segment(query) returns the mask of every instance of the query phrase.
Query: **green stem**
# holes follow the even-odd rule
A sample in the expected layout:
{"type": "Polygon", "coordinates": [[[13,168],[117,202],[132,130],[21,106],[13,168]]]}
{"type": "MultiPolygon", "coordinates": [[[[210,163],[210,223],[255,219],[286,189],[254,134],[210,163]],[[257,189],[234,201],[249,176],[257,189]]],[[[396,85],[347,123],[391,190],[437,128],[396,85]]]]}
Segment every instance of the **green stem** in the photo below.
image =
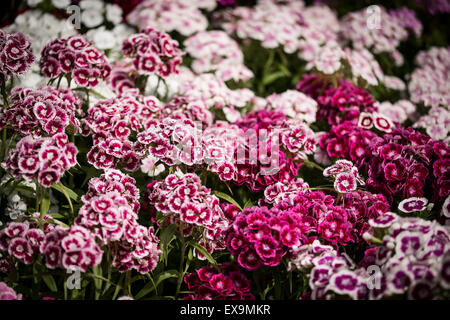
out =
{"type": "Polygon", "coordinates": [[[186,245],[183,233],[183,223],[181,220],[180,224],[181,242],[181,254],[180,261],[178,278],[177,283],[177,287],[175,296],[175,300],[177,298],[180,292],[182,282],[184,275],[184,262],[186,247],[186,245]]]}
{"type": "Polygon", "coordinates": [[[302,159],[303,163],[308,166],[312,168],[315,168],[319,170],[324,171],[324,168],[323,168],[319,165],[314,162],[311,161],[307,159],[302,159]]]}

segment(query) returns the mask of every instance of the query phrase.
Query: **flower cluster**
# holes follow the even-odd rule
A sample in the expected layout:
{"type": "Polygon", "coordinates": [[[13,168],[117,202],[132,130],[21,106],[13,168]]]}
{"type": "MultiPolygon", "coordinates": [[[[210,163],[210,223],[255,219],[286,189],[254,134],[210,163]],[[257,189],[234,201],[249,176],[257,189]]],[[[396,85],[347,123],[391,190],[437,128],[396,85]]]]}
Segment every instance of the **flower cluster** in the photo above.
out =
{"type": "Polygon", "coordinates": [[[40,66],[43,73],[46,77],[53,78],[60,77],[66,75],[74,79],[78,85],[86,87],[94,87],[98,85],[100,79],[104,80],[109,76],[111,68],[103,52],[100,51],[91,45],[90,41],[83,36],[79,35],[75,35],[67,38],[61,38],[53,40],[46,45],[41,53],[40,66]]]}
{"type": "Polygon", "coordinates": [[[144,227],[137,222],[139,205],[139,193],[135,185],[135,180],[117,170],[108,170],[98,178],[90,179],[88,193],[82,197],[84,204],[80,210],[75,223],[92,231],[103,245],[109,246],[114,257],[113,265],[123,272],[134,269],[143,274],[153,270],[158,262],[161,251],[158,247],[158,240],[154,233],[153,227],[144,227]]]}
{"type": "Polygon", "coordinates": [[[186,79],[181,81],[179,93],[189,101],[194,102],[200,100],[204,102],[209,109],[214,108],[222,110],[227,120],[233,123],[241,119],[241,115],[237,108],[242,108],[248,105],[255,96],[253,92],[246,88],[232,90],[228,88],[224,81],[217,76],[209,73],[202,74],[197,76],[189,74],[184,70],[183,71],[186,79]]]}
{"type": "Polygon", "coordinates": [[[193,0],[188,2],[180,0],[172,0],[169,2],[165,0],[143,0],[127,17],[127,21],[139,28],[152,27],[167,32],[176,31],[185,36],[188,36],[207,29],[208,25],[208,21],[199,9],[204,9],[209,11],[214,9],[217,4],[215,0],[193,0]]]}
{"type": "Polygon", "coordinates": [[[46,262],[45,264],[48,269],[63,268],[69,270],[80,270],[84,272],[88,268],[92,268],[101,263],[103,252],[96,242],[95,235],[87,229],[80,226],[75,225],[68,228],[57,226],[51,231],[46,234],[40,246],[40,251],[45,257],[46,262]]]}
{"type": "Polygon", "coordinates": [[[410,80],[408,84],[408,89],[411,97],[411,101],[415,103],[421,103],[427,106],[436,107],[441,105],[447,107],[450,103],[450,85],[448,80],[450,76],[450,48],[431,47],[429,50],[419,52],[415,59],[416,63],[419,67],[414,70],[410,76],[410,80]]]}
{"type": "Polygon", "coordinates": [[[1,28],[0,30],[0,81],[5,82],[13,75],[19,75],[24,73],[29,69],[35,58],[31,51],[31,43],[28,37],[21,33],[9,34],[1,28]]]}
{"type": "Polygon", "coordinates": [[[371,131],[362,128],[349,121],[343,123],[332,127],[330,131],[326,132],[320,137],[319,144],[322,149],[326,151],[327,155],[332,158],[342,158],[356,161],[365,155],[371,154],[370,147],[373,140],[380,139],[377,135],[371,131]]]}
{"type": "Polygon", "coordinates": [[[12,90],[10,100],[10,106],[6,109],[0,110],[0,130],[8,125],[24,135],[32,134],[36,136],[61,134],[65,132],[66,127],[72,125],[74,131],[76,132],[79,126],[79,120],[74,116],[81,111],[81,100],[68,89],[57,89],[53,87],[47,86],[36,90],[29,88],[17,87],[12,90]]]}
{"type": "Polygon", "coordinates": [[[342,193],[347,193],[355,191],[357,188],[357,184],[364,185],[364,182],[360,176],[357,167],[353,165],[352,161],[344,160],[337,160],[336,163],[329,167],[325,168],[322,174],[326,177],[332,177],[334,180],[334,188],[337,192],[342,193]]]}
{"type": "MultiPolygon", "coordinates": [[[[349,81],[344,80],[340,82],[338,87],[326,89],[317,99],[318,105],[317,120],[324,120],[331,125],[338,125],[345,121],[357,122],[361,112],[371,113],[377,111],[375,101],[370,94],[370,93],[363,89],[357,87],[349,81]]],[[[304,93],[310,95],[309,91],[304,93]]]]}
{"type": "MultiPolygon", "coordinates": [[[[377,6],[373,14],[377,15],[375,19],[369,20],[365,9],[347,14],[343,19],[341,25],[342,29],[342,33],[352,44],[355,49],[370,48],[377,54],[384,52],[390,53],[396,64],[403,65],[403,57],[397,49],[402,41],[406,40],[408,36],[408,29],[411,26],[407,26],[402,21],[400,13],[396,11],[389,13],[383,6],[377,6]],[[381,28],[378,24],[384,24],[381,28]]],[[[421,28],[414,25],[413,28],[421,28]]]]}
{"type": "Polygon", "coordinates": [[[97,168],[115,168],[121,164],[127,171],[134,171],[138,169],[139,165],[139,160],[145,156],[145,150],[142,149],[142,145],[134,141],[136,134],[144,130],[154,113],[160,109],[162,105],[156,97],[149,96],[145,97],[138,94],[137,90],[129,90],[117,98],[101,100],[92,107],[88,109],[87,117],[82,120],[82,134],[86,136],[92,134],[94,144],[87,156],[89,162],[97,168]]]}
{"type": "Polygon", "coordinates": [[[274,111],[280,112],[293,119],[303,120],[306,123],[310,123],[315,122],[316,118],[317,106],[317,102],[313,99],[300,92],[293,90],[289,90],[279,94],[274,93],[266,98],[267,103],[274,111]]]}
{"type": "Polygon", "coordinates": [[[121,23],[122,19],[122,10],[119,5],[113,4],[105,4],[104,2],[97,0],[81,0],[79,3],[80,8],[82,9],[81,14],[81,21],[85,27],[89,28],[93,28],[97,27],[102,24],[105,20],[115,25],[121,23]]]}
{"type": "Polygon", "coordinates": [[[300,216],[294,212],[271,209],[264,207],[247,207],[241,214],[236,217],[227,233],[227,245],[228,249],[242,267],[248,270],[256,270],[263,266],[273,267],[279,265],[283,256],[285,256],[290,248],[297,246],[301,243],[303,235],[308,231],[300,216]]]}
{"type": "MultiPolygon", "coordinates": [[[[8,223],[4,229],[0,230],[0,250],[8,253],[12,257],[26,264],[32,264],[36,256],[41,253],[41,246],[43,243],[45,236],[54,229],[53,225],[48,223],[50,216],[44,216],[43,221],[43,229],[40,229],[37,221],[11,222],[8,223]]],[[[39,220],[39,213],[32,215],[39,220]]]]}
{"type": "Polygon", "coordinates": [[[371,264],[379,266],[381,271],[380,288],[375,290],[376,298],[405,295],[410,299],[428,299],[439,296],[441,291],[450,289],[450,279],[449,275],[450,261],[449,251],[450,247],[450,230],[447,226],[443,226],[434,221],[427,221],[417,218],[402,218],[390,212],[388,216],[369,221],[372,227],[368,232],[366,238],[371,240],[375,232],[383,232],[383,245],[367,250],[365,259],[361,261],[360,266],[371,264]]]}
{"type": "Polygon", "coordinates": [[[180,170],[175,173],[169,175],[162,181],[154,181],[148,185],[150,203],[160,212],[167,216],[170,216],[171,221],[180,225],[181,231],[186,236],[190,235],[195,229],[199,229],[203,234],[203,238],[200,244],[210,251],[223,249],[221,242],[224,237],[224,233],[228,226],[228,221],[219,205],[219,200],[216,196],[211,194],[211,190],[202,185],[200,179],[197,175],[191,173],[183,174],[180,170]]]}
{"type": "Polygon", "coordinates": [[[231,80],[238,81],[246,81],[254,75],[243,63],[244,58],[241,50],[237,43],[224,32],[218,30],[200,32],[190,37],[184,41],[185,51],[194,58],[192,65],[192,70],[199,73],[214,71],[217,76],[225,81],[231,80]]]}
{"type": "Polygon", "coordinates": [[[442,203],[445,198],[449,195],[450,191],[449,185],[450,163],[449,157],[450,153],[450,148],[442,142],[436,142],[427,136],[419,133],[410,128],[406,129],[395,128],[391,133],[385,135],[370,146],[370,152],[366,153],[360,167],[365,167],[368,171],[367,187],[382,193],[391,201],[396,196],[405,198],[426,196],[435,201],[442,203]],[[433,186],[433,190],[424,187],[429,184],[433,186]]]}
{"type": "Polygon", "coordinates": [[[0,300],[22,300],[22,295],[15,292],[15,290],[7,286],[4,282],[0,282],[0,300]]]}
{"type": "MultiPolygon", "coordinates": [[[[415,115],[416,110],[416,106],[408,100],[400,100],[394,103],[386,101],[379,103],[377,107],[380,114],[384,115],[395,123],[402,123],[409,119],[412,119],[415,115]]],[[[378,123],[376,122],[373,124],[379,126],[379,120],[378,123]]]]}
{"type": "Polygon", "coordinates": [[[8,159],[1,165],[16,178],[25,178],[27,181],[36,178],[41,185],[47,188],[53,184],[58,183],[63,174],[77,163],[76,156],[78,151],[76,146],[72,143],[68,141],[67,135],[63,133],[59,133],[51,137],[40,137],[26,136],[19,141],[14,149],[10,150],[8,159]]]}
{"type": "Polygon", "coordinates": [[[182,60],[183,53],[181,51],[178,47],[178,42],[174,40],[166,33],[162,32],[150,27],[142,29],[140,33],[134,34],[129,37],[123,42],[122,49],[124,56],[127,57],[132,58],[133,66],[139,73],[150,74],[156,73],[160,76],[165,77],[172,73],[178,73],[178,67],[182,60]]]}
{"type": "Polygon", "coordinates": [[[250,293],[251,287],[250,281],[240,272],[239,267],[230,263],[226,263],[219,266],[219,270],[213,267],[203,267],[185,276],[184,280],[188,287],[191,294],[184,298],[186,300],[254,300],[254,296],[250,293]]]}
{"type": "Polygon", "coordinates": [[[425,129],[426,133],[434,140],[443,140],[448,146],[450,143],[450,136],[449,132],[450,124],[450,110],[443,107],[434,107],[429,110],[428,114],[421,117],[418,121],[414,123],[413,128],[421,128],[425,129]]]}

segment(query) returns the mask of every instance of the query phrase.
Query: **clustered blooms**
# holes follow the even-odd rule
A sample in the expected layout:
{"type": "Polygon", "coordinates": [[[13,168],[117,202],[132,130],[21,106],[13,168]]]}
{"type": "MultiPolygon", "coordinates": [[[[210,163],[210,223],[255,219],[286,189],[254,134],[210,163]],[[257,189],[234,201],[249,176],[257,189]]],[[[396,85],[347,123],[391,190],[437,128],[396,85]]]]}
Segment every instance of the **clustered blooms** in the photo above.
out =
{"type": "Polygon", "coordinates": [[[138,4],[134,9],[127,17],[128,22],[140,28],[150,27],[167,32],[176,31],[185,36],[188,36],[207,29],[208,25],[208,21],[199,9],[204,9],[210,11],[214,9],[217,4],[215,0],[193,0],[189,1],[177,0],[165,1],[167,0],[145,0],[138,4]]]}
{"type": "Polygon", "coordinates": [[[381,271],[380,288],[374,292],[378,298],[407,294],[409,299],[428,299],[440,296],[441,292],[450,289],[450,279],[449,275],[450,265],[450,230],[448,226],[443,226],[435,221],[428,221],[417,218],[402,218],[394,214],[390,214],[370,221],[372,228],[365,237],[370,240],[375,232],[383,233],[383,245],[366,250],[365,259],[359,263],[362,267],[373,264],[378,265],[381,271]]]}
{"type": "Polygon", "coordinates": [[[299,56],[303,59],[308,61],[320,51],[323,43],[337,41],[340,26],[335,13],[326,6],[314,6],[306,7],[302,1],[289,1],[285,3],[279,3],[275,1],[267,0],[265,1],[258,1],[257,5],[253,7],[239,7],[232,9],[225,10],[219,14],[225,20],[220,26],[228,33],[235,33],[239,38],[246,39],[253,39],[261,41],[261,45],[265,48],[276,48],[281,46],[286,53],[293,53],[300,49],[299,56]]]}
{"type": "Polygon", "coordinates": [[[358,183],[364,186],[364,182],[360,176],[357,167],[353,165],[352,161],[344,160],[337,160],[336,163],[329,167],[325,168],[322,174],[326,177],[332,177],[334,180],[334,187],[337,192],[342,193],[347,193],[355,191],[358,183]]]}
{"type": "Polygon", "coordinates": [[[450,48],[431,47],[429,50],[419,52],[415,59],[416,64],[419,65],[410,76],[410,80],[408,84],[408,89],[411,97],[411,101],[415,103],[423,103],[425,106],[436,107],[441,105],[447,108],[450,103],[450,85],[448,80],[450,75],[450,48]]]}
{"type": "Polygon", "coordinates": [[[194,58],[191,66],[193,71],[197,73],[202,73],[214,71],[217,76],[225,81],[231,80],[240,81],[246,81],[253,77],[253,73],[243,63],[244,57],[239,45],[223,31],[216,30],[200,32],[190,37],[184,41],[185,51],[194,58]]]}
{"type": "Polygon", "coordinates": [[[238,266],[230,263],[224,263],[218,268],[205,266],[185,276],[184,280],[187,285],[191,295],[186,296],[184,300],[254,300],[254,296],[250,292],[251,286],[250,282],[240,271],[238,266]]]}
{"type": "Polygon", "coordinates": [[[371,153],[370,148],[372,141],[379,138],[376,134],[371,131],[362,128],[349,121],[343,123],[333,127],[327,132],[321,135],[319,142],[321,149],[325,150],[327,154],[330,158],[343,158],[355,161],[371,153]]]}
{"type": "Polygon", "coordinates": [[[24,135],[32,134],[36,136],[61,134],[65,132],[66,127],[72,125],[74,131],[76,132],[79,126],[79,120],[74,116],[80,111],[81,105],[81,100],[68,89],[57,89],[53,87],[47,86],[35,90],[30,88],[16,87],[12,90],[10,98],[10,104],[8,108],[0,110],[0,130],[8,125],[24,135]]]}
{"type": "Polygon", "coordinates": [[[15,290],[7,286],[4,282],[0,282],[0,300],[22,300],[22,295],[15,292],[15,290]]]}
{"type": "Polygon", "coordinates": [[[371,228],[365,237],[372,240],[372,233],[376,231],[384,235],[382,245],[366,250],[364,259],[360,262],[357,268],[347,255],[337,253],[332,247],[323,245],[316,241],[311,244],[305,245],[294,251],[295,258],[289,263],[289,270],[298,269],[309,273],[309,286],[312,291],[304,295],[302,299],[331,299],[337,296],[353,299],[379,299],[406,295],[410,299],[428,299],[439,296],[443,291],[450,289],[450,279],[449,275],[450,261],[449,251],[450,245],[450,230],[444,226],[417,218],[402,218],[391,212],[369,221],[371,228]]]}
{"type": "Polygon", "coordinates": [[[273,267],[279,265],[283,256],[286,255],[289,249],[300,244],[303,234],[307,232],[307,227],[298,215],[293,212],[270,209],[263,207],[246,207],[243,212],[235,218],[231,227],[228,231],[227,240],[227,246],[229,251],[233,254],[239,265],[248,270],[256,270],[262,266],[268,266],[273,267]]]}
{"type": "Polygon", "coordinates": [[[136,171],[140,165],[139,160],[145,156],[145,151],[140,143],[135,141],[136,135],[147,127],[155,112],[162,108],[162,104],[156,97],[139,95],[137,90],[128,90],[119,97],[105,100],[101,100],[92,107],[88,109],[87,115],[82,121],[82,134],[86,136],[92,134],[94,144],[87,156],[89,162],[97,168],[117,168],[120,164],[125,169],[129,171],[136,171]]]}
{"type": "Polygon", "coordinates": [[[180,170],[175,173],[169,175],[162,181],[153,181],[148,186],[150,204],[154,205],[157,210],[170,218],[171,223],[179,224],[180,231],[186,236],[192,234],[194,230],[198,230],[203,234],[202,240],[198,243],[210,252],[218,250],[224,249],[222,243],[225,231],[228,227],[228,220],[225,216],[223,211],[219,205],[219,200],[215,195],[211,194],[211,190],[202,185],[199,177],[192,173],[183,174],[180,170]]]}
{"type": "Polygon", "coordinates": [[[100,264],[102,260],[103,252],[95,240],[95,235],[85,228],[77,225],[74,225],[69,228],[58,226],[54,227],[54,229],[47,233],[42,241],[40,248],[41,253],[45,256],[45,264],[48,269],[63,268],[69,270],[80,270],[84,272],[88,268],[92,268],[100,264]]]}
{"type": "MultiPolygon", "coordinates": [[[[409,119],[413,119],[415,115],[416,110],[416,106],[408,100],[400,100],[394,103],[386,101],[379,103],[377,107],[379,113],[385,116],[390,119],[395,123],[402,123],[409,119]]],[[[373,124],[379,125],[377,122],[373,124]]]]}
{"type": "Polygon", "coordinates": [[[178,42],[174,40],[166,33],[162,32],[150,27],[142,29],[140,33],[134,34],[129,37],[123,42],[122,49],[124,56],[127,57],[132,58],[133,65],[136,71],[140,73],[149,74],[155,73],[160,76],[165,77],[172,73],[178,73],[178,67],[182,60],[182,52],[178,47],[178,42]]]}
{"type": "Polygon", "coordinates": [[[13,75],[19,75],[25,73],[30,67],[34,61],[35,58],[31,51],[31,43],[28,37],[21,33],[9,34],[1,28],[0,31],[0,81],[5,82],[13,75]]]}
{"type": "Polygon", "coordinates": [[[65,75],[71,77],[78,85],[88,87],[94,87],[98,85],[100,79],[105,80],[109,75],[111,68],[103,52],[100,51],[91,45],[90,41],[83,36],[79,35],[75,35],[67,38],[61,38],[53,40],[46,45],[43,50],[41,55],[40,66],[43,73],[46,77],[55,78],[65,75]]]}
{"type": "Polygon", "coordinates": [[[35,178],[43,186],[48,188],[53,184],[58,183],[64,173],[77,163],[76,157],[78,150],[74,144],[68,141],[68,136],[64,133],[59,133],[49,137],[34,137],[30,135],[26,136],[19,141],[14,149],[10,150],[8,157],[4,163],[2,163],[2,167],[10,173],[16,178],[23,178],[29,181],[35,178]]]}
{"type": "Polygon", "coordinates": [[[161,251],[158,247],[159,239],[155,236],[153,227],[144,227],[137,222],[139,206],[139,192],[135,185],[135,180],[117,170],[107,170],[98,178],[92,178],[89,182],[89,192],[81,199],[84,203],[75,221],[75,225],[80,225],[92,231],[102,244],[109,246],[114,257],[113,264],[121,272],[135,269],[143,275],[156,267],[161,251]]]}
{"type": "Polygon", "coordinates": [[[255,94],[250,90],[246,88],[232,90],[228,88],[224,81],[217,76],[210,73],[201,74],[197,76],[190,74],[188,70],[183,69],[183,75],[186,79],[181,81],[179,93],[181,95],[189,101],[195,102],[199,100],[203,101],[208,108],[212,108],[221,109],[229,122],[233,123],[242,118],[240,112],[236,109],[246,107],[255,97],[255,94]]]}
{"type": "Polygon", "coordinates": [[[266,101],[269,106],[276,111],[281,112],[287,116],[293,119],[301,120],[307,123],[315,122],[316,118],[317,106],[317,102],[313,99],[300,92],[293,90],[288,90],[280,94],[275,93],[267,97],[266,101]]]}
{"type": "Polygon", "coordinates": [[[367,188],[383,193],[391,202],[394,197],[408,198],[413,197],[426,197],[441,204],[450,193],[450,186],[449,182],[450,176],[450,148],[442,142],[437,142],[425,135],[416,132],[411,128],[405,129],[395,128],[392,132],[375,141],[370,147],[370,151],[358,162],[359,168],[363,167],[368,171],[367,188]],[[432,190],[425,187],[429,182],[432,186],[432,190]]]}
{"type": "Polygon", "coordinates": [[[304,92],[317,100],[318,104],[317,120],[324,120],[331,125],[338,125],[345,121],[357,122],[361,112],[371,113],[377,111],[375,102],[369,92],[363,89],[357,87],[351,82],[346,80],[342,80],[337,88],[332,88],[326,89],[317,97],[312,96],[310,92],[304,92]]]}
{"type": "Polygon", "coordinates": [[[421,25],[412,12],[407,12],[415,18],[409,21],[412,25],[405,25],[402,18],[403,11],[398,11],[388,12],[383,6],[377,6],[370,11],[371,15],[367,15],[366,9],[361,10],[356,12],[352,12],[343,17],[341,26],[344,37],[351,41],[353,47],[357,49],[370,48],[377,54],[384,52],[390,53],[396,64],[403,65],[403,57],[397,49],[402,41],[406,40],[408,36],[408,29],[411,28],[415,33],[421,29],[421,25]]]}
{"type": "Polygon", "coordinates": [[[426,133],[434,140],[442,140],[448,145],[450,145],[450,136],[449,132],[450,126],[450,110],[446,108],[442,107],[434,107],[429,110],[428,114],[423,116],[416,122],[413,125],[414,128],[421,128],[425,129],[426,133]]]}
{"type": "MultiPolygon", "coordinates": [[[[43,243],[45,236],[54,229],[54,226],[48,222],[50,216],[43,216],[43,229],[40,229],[37,221],[9,222],[0,232],[0,250],[8,253],[12,257],[26,264],[31,264],[35,259],[36,255],[42,253],[41,246],[43,243]]],[[[33,217],[39,220],[39,213],[35,213],[33,217]]],[[[9,267],[4,266],[9,270],[9,267]]]]}

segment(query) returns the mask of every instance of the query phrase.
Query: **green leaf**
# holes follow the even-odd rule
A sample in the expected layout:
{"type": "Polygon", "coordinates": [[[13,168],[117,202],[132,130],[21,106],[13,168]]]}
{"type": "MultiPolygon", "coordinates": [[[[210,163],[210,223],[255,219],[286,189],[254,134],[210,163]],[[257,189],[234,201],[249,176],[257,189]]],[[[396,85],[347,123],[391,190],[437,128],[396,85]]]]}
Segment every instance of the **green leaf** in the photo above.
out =
{"type": "Polygon", "coordinates": [[[197,243],[191,241],[191,242],[188,243],[198,251],[203,254],[208,261],[212,264],[217,265],[217,263],[216,261],[206,249],[201,246],[197,243]]]}
{"type": "Polygon", "coordinates": [[[250,207],[253,206],[253,203],[251,199],[250,199],[244,204],[244,208],[250,207]]]}
{"type": "Polygon", "coordinates": [[[163,255],[164,261],[167,261],[168,251],[168,247],[170,243],[175,237],[174,235],[177,227],[175,224],[171,224],[163,230],[161,234],[160,239],[161,248],[163,252],[163,255]]]}
{"type": "Polygon", "coordinates": [[[53,183],[52,188],[59,191],[64,194],[64,195],[68,201],[72,214],[74,211],[73,205],[71,199],[78,200],[78,196],[74,191],[69,188],[65,187],[61,182],[56,183],[58,184],[54,184],[53,183]]]}
{"type": "Polygon", "coordinates": [[[232,204],[233,204],[237,207],[242,211],[243,211],[242,207],[230,196],[229,195],[219,191],[214,191],[214,194],[218,197],[227,201],[232,204]]]}
{"type": "Polygon", "coordinates": [[[178,276],[178,271],[176,270],[168,270],[157,275],[155,279],[155,281],[151,281],[146,284],[135,296],[136,301],[137,300],[142,298],[156,289],[157,286],[163,281],[170,278],[177,278],[178,276]]]}
{"type": "Polygon", "coordinates": [[[46,194],[43,198],[42,196],[40,207],[40,211],[41,215],[45,215],[49,210],[50,206],[50,200],[48,195],[46,194]]]}
{"type": "Polygon", "coordinates": [[[277,72],[270,74],[265,77],[264,76],[263,83],[265,85],[267,85],[273,82],[279,78],[287,76],[286,75],[284,71],[277,71],[277,72]]]}
{"type": "Polygon", "coordinates": [[[55,281],[52,275],[50,274],[43,274],[42,277],[43,280],[46,284],[49,289],[53,292],[57,292],[57,286],[55,281]]]}
{"type": "Polygon", "coordinates": [[[77,193],[76,193],[71,189],[65,186],[60,182],[56,183],[58,184],[53,184],[51,187],[56,190],[61,192],[62,193],[67,197],[76,201],[78,201],[79,197],[77,193]]]}

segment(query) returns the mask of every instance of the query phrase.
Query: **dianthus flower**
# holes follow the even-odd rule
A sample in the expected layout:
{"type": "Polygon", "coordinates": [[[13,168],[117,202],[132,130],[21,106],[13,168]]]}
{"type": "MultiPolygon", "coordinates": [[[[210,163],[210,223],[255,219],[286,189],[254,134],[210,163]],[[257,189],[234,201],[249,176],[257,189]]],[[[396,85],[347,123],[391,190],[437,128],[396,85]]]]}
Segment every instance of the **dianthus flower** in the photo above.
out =
{"type": "Polygon", "coordinates": [[[370,93],[363,89],[357,87],[347,80],[341,80],[338,87],[324,90],[322,94],[317,98],[318,106],[318,111],[316,116],[317,120],[324,120],[331,125],[337,125],[342,123],[345,121],[351,121],[357,123],[361,112],[365,112],[369,113],[378,111],[375,105],[375,101],[370,94],[370,93]]]}
{"type": "Polygon", "coordinates": [[[426,106],[435,107],[440,106],[447,107],[450,103],[450,85],[448,80],[450,76],[450,48],[431,47],[429,50],[419,52],[414,60],[418,66],[412,73],[408,85],[408,89],[411,97],[411,101],[415,103],[421,103],[426,106]]]}
{"type": "Polygon", "coordinates": [[[224,248],[221,244],[223,240],[225,231],[228,227],[228,220],[225,216],[219,204],[219,200],[216,196],[211,194],[211,190],[202,185],[198,176],[192,173],[183,174],[180,170],[175,173],[168,175],[164,181],[154,181],[148,185],[150,204],[154,205],[157,210],[166,216],[170,216],[171,222],[177,224],[185,223],[182,229],[184,236],[188,236],[193,232],[194,228],[203,233],[203,239],[199,242],[203,246],[210,252],[224,248]]]}
{"type": "Polygon", "coordinates": [[[269,106],[274,110],[282,113],[291,118],[301,120],[306,123],[310,123],[315,122],[316,118],[317,106],[317,102],[313,99],[300,92],[293,90],[288,90],[280,94],[275,93],[267,97],[266,100],[269,106]]]}
{"type": "Polygon", "coordinates": [[[136,90],[126,92],[122,95],[116,98],[107,100],[102,100],[89,109],[87,116],[82,122],[82,134],[86,136],[92,133],[94,144],[87,155],[88,161],[97,168],[114,168],[121,166],[129,171],[136,171],[140,165],[139,160],[145,157],[145,151],[140,144],[135,141],[132,137],[145,129],[147,123],[162,106],[161,102],[157,98],[150,96],[146,97],[138,95],[136,90]]]}
{"type": "Polygon", "coordinates": [[[19,132],[24,135],[32,134],[36,136],[49,135],[64,133],[66,128],[71,125],[76,133],[79,126],[79,121],[75,116],[81,109],[81,100],[68,89],[58,89],[47,86],[39,89],[35,89],[20,87],[16,87],[11,91],[10,104],[8,108],[0,110],[0,129],[8,125],[19,132]]]}
{"type": "Polygon", "coordinates": [[[215,0],[192,0],[187,2],[180,0],[172,0],[169,2],[165,0],[145,0],[135,7],[127,17],[128,22],[140,28],[151,27],[167,32],[177,31],[184,36],[188,36],[207,29],[208,25],[208,21],[199,9],[204,9],[210,11],[214,9],[217,4],[215,0]]]}
{"type": "Polygon", "coordinates": [[[14,222],[9,222],[0,232],[0,250],[8,253],[12,257],[26,264],[30,264],[34,262],[37,255],[41,253],[40,247],[43,242],[45,235],[53,230],[55,226],[45,221],[49,220],[50,216],[44,216],[44,220],[43,229],[40,229],[37,221],[39,218],[40,213],[36,213],[32,216],[36,219],[34,221],[14,222]]]}
{"type": "Polygon", "coordinates": [[[413,124],[413,128],[421,128],[425,129],[426,133],[434,140],[442,140],[448,145],[450,145],[450,137],[449,133],[450,125],[450,110],[444,107],[434,107],[429,110],[427,114],[423,116],[417,121],[413,124]]]}
{"type": "Polygon", "coordinates": [[[228,231],[227,240],[227,245],[228,249],[242,267],[248,270],[256,270],[263,266],[275,267],[281,263],[281,260],[287,253],[290,248],[300,245],[304,239],[304,234],[308,231],[307,226],[302,220],[300,216],[294,212],[271,209],[264,207],[246,207],[243,212],[235,218],[232,225],[228,231]]]}
{"type": "Polygon", "coordinates": [[[368,188],[383,193],[391,203],[394,197],[406,198],[413,197],[426,197],[434,202],[441,203],[450,193],[450,148],[443,143],[434,141],[427,136],[417,132],[411,128],[405,129],[395,128],[392,132],[375,141],[370,145],[370,149],[357,165],[368,172],[368,178],[365,183],[368,188]],[[425,188],[426,185],[433,185],[432,190],[425,188]]]}
{"type": "Polygon", "coordinates": [[[92,268],[101,263],[103,252],[96,242],[95,235],[85,228],[80,226],[74,225],[69,228],[65,228],[61,226],[57,226],[51,231],[46,234],[40,246],[40,251],[45,257],[45,264],[48,269],[63,268],[69,270],[80,270],[84,272],[88,268],[92,268]]]}
{"type": "Polygon", "coordinates": [[[251,287],[251,283],[240,271],[239,267],[230,263],[224,263],[217,268],[206,266],[199,269],[192,273],[186,275],[184,280],[189,289],[190,293],[184,300],[254,300],[254,296],[250,293],[251,287]]]}
{"type": "Polygon", "coordinates": [[[65,75],[69,75],[78,85],[86,87],[94,87],[98,85],[100,79],[104,80],[109,76],[111,68],[103,52],[97,49],[84,36],[78,35],[56,39],[47,44],[44,48],[41,55],[40,66],[43,73],[46,77],[55,78],[65,75]]]}
{"type": "Polygon", "coordinates": [[[356,161],[370,152],[371,141],[379,138],[376,134],[371,131],[358,127],[355,123],[348,121],[332,127],[330,131],[323,134],[320,139],[319,144],[322,149],[326,151],[329,157],[334,158],[342,158],[356,161]]]}
{"type": "Polygon", "coordinates": [[[19,141],[14,149],[10,149],[8,157],[2,166],[16,178],[24,178],[28,180],[36,179],[42,186],[49,188],[53,183],[58,183],[64,173],[77,163],[76,156],[78,151],[76,146],[72,143],[68,141],[67,135],[63,133],[58,133],[51,137],[40,137],[26,136],[19,141]]]}
{"type": "Polygon", "coordinates": [[[4,282],[0,282],[0,300],[22,300],[22,295],[15,292],[15,290],[7,286],[4,282]]]}
{"type": "Polygon", "coordinates": [[[82,226],[92,231],[102,244],[109,247],[114,258],[113,265],[123,272],[134,269],[143,274],[147,273],[156,267],[161,251],[158,247],[159,239],[155,236],[153,227],[144,227],[138,223],[139,193],[135,185],[135,180],[117,170],[108,170],[98,178],[92,178],[89,182],[89,189],[87,194],[82,197],[83,205],[80,209],[74,224],[82,226]]]}
{"type": "Polygon", "coordinates": [[[127,57],[132,58],[133,66],[138,73],[149,74],[155,73],[163,78],[173,73],[178,73],[178,67],[182,60],[183,53],[178,47],[178,42],[174,40],[166,33],[162,32],[150,27],[142,29],[140,33],[134,34],[129,37],[123,42],[122,49],[124,56],[127,57]]]}
{"type": "Polygon", "coordinates": [[[398,17],[398,13],[394,11],[389,14],[383,6],[378,6],[374,14],[378,15],[378,20],[369,20],[365,9],[355,12],[351,12],[344,16],[341,24],[342,30],[342,35],[347,39],[351,41],[354,48],[359,49],[365,48],[370,49],[376,54],[387,52],[391,55],[397,65],[403,65],[403,57],[397,49],[402,41],[406,40],[408,36],[408,26],[398,17]],[[382,27],[376,25],[377,22],[383,24],[382,27]]]}
{"type": "Polygon", "coordinates": [[[26,72],[30,67],[34,61],[35,57],[31,51],[31,43],[27,36],[21,33],[9,34],[4,31],[5,30],[0,29],[0,81],[4,83],[13,75],[20,75],[26,72]]]}
{"type": "Polygon", "coordinates": [[[221,79],[225,81],[231,80],[240,81],[246,81],[254,76],[252,71],[245,66],[243,54],[238,44],[223,31],[217,30],[199,32],[184,41],[185,51],[194,58],[192,65],[192,70],[199,74],[206,72],[213,71],[221,79]]]}
{"type": "Polygon", "coordinates": [[[375,298],[386,298],[406,295],[408,299],[429,299],[440,295],[440,292],[450,289],[450,279],[449,275],[450,265],[450,230],[448,226],[443,226],[435,221],[428,221],[418,218],[402,218],[393,213],[368,221],[372,228],[367,233],[366,238],[370,241],[374,234],[384,234],[382,245],[371,249],[367,250],[365,259],[359,265],[363,267],[369,264],[374,264],[379,266],[381,272],[380,289],[372,291],[365,294],[375,294],[375,298]]]}
{"type": "Polygon", "coordinates": [[[325,168],[322,174],[326,177],[333,177],[334,181],[334,189],[339,193],[347,193],[355,191],[358,183],[364,186],[364,182],[359,175],[358,168],[354,166],[352,162],[347,160],[337,160],[336,163],[329,167],[325,168]]]}

